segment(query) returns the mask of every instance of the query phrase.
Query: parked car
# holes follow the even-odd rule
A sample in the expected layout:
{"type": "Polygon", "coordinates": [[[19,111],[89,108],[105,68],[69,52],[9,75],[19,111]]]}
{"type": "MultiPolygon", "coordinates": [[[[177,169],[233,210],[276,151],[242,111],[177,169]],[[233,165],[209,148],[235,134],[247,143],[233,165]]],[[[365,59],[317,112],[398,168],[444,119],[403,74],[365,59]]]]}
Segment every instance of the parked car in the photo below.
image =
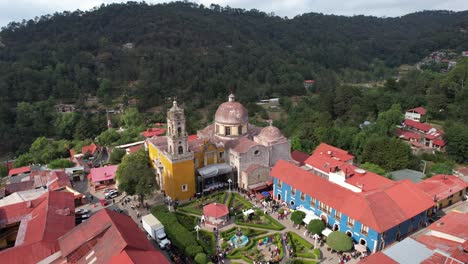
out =
{"type": "Polygon", "coordinates": [[[110,200],[108,199],[112,199],[120,195],[120,193],[118,192],[113,192],[105,196],[105,199],[110,200]]]}
{"type": "Polygon", "coordinates": [[[112,192],[118,191],[114,188],[107,188],[104,190],[104,194],[105,196],[111,193],[112,192]]]}
{"type": "Polygon", "coordinates": [[[102,206],[104,206],[108,205],[109,202],[108,201],[104,199],[100,199],[99,201],[102,206]]]}
{"type": "Polygon", "coordinates": [[[88,214],[90,211],[87,209],[82,208],[77,210],[76,209],[75,214],[81,215],[84,214],[88,214]]]}
{"type": "Polygon", "coordinates": [[[84,214],[76,216],[81,219],[87,219],[91,216],[88,214],[84,214]]]}

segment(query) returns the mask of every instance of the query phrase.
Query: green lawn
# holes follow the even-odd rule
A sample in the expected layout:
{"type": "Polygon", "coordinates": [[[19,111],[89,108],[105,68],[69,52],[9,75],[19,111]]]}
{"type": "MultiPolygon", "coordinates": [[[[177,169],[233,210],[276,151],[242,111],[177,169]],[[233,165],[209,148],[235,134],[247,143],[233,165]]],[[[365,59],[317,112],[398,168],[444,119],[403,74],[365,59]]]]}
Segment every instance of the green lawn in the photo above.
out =
{"type": "Polygon", "coordinates": [[[243,197],[237,193],[232,193],[232,194],[229,198],[227,203],[229,208],[233,208],[232,211],[233,213],[237,213],[237,214],[241,213],[243,209],[249,209],[253,207],[253,205],[243,197]]]}
{"type": "Polygon", "coordinates": [[[235,223],[240,226],[246,226],[266,229],[273,230],[283,230],[285,227],[269,215],[265,215],[261,210],[256,210],[253,219],[251,220],[246,219],[243,214],[237,215],[236,218],[235,223]]]}
{"type": "Polygon", "coordinates": [[[308,258],[316,260],[320,260],[321,258],[321,254],[319,249],[314,249],[312,244],[297,234],[293,232],[288,232],[289,240],[288,244],[290,245],[294,252],[294,256],[297,257],[304,258],[308,258]]]}
{"type": "Polygon", "coordinates": [[[225,192],[219,192],[214,194],[197,199],[184,204],[178,207],[178,210],[185,212],[194,214],[202,216],[203,206],[205,205],[216,202],[217,203],[224,203],[226,198],[227,193],[225,192]]]}

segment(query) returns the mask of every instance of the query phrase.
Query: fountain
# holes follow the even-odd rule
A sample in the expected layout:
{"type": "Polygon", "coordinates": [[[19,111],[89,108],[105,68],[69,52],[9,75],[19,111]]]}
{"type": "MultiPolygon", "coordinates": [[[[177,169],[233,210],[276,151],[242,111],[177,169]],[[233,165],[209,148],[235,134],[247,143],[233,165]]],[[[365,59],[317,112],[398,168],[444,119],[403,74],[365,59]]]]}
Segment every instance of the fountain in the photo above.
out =
{"type": "Polygon", "coordinates": [[[236,233],[236,234],[231,237],[230,241],[235,248],[240,248],[245,246],[249,241],[248,237],[242,234],[242,232],[240,228],[239,227],[236,233]]]}

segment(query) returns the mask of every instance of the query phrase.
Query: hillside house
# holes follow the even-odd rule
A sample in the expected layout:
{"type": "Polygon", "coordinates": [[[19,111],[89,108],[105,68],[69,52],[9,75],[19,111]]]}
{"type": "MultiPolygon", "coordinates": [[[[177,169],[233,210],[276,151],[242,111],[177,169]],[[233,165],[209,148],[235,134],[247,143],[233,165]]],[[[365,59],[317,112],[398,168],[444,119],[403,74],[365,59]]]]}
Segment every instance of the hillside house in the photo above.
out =
{"type": "Polygon", "coordinates": [[[417,107],[417,108],[410,109],[405,112],[405,119],[409,119],[420,122],[422,118],[426,115],[427,111],[425,108],[421,107],[417,107]]]}
{"type": "Polygon", "coordinates": [[[417,187],[422,191],[426,193],[433,198],[434,204],[436,210],[452,205],[452,204],[462,200],[467,193],[468,189],[468,184],[454,175],[446,175],[438,174],[440,175],[435,175],[416,184],[417,187]]]}

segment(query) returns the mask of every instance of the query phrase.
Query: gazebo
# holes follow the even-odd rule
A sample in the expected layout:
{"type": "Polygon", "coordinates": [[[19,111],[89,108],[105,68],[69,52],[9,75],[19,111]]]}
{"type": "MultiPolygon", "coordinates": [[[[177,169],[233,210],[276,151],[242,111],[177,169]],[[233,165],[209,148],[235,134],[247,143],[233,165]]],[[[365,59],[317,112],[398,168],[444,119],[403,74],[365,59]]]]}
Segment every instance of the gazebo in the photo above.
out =
{"type": "Polygon", "coordinates": [[[218,226],[222,224],[228,220],[227,217],[229,213],[228,207],[224,204],[215,203],[211,203],[203,207],[203,215],[204,215],[206,219],[206,223],[211,225],[218,226]]]}

